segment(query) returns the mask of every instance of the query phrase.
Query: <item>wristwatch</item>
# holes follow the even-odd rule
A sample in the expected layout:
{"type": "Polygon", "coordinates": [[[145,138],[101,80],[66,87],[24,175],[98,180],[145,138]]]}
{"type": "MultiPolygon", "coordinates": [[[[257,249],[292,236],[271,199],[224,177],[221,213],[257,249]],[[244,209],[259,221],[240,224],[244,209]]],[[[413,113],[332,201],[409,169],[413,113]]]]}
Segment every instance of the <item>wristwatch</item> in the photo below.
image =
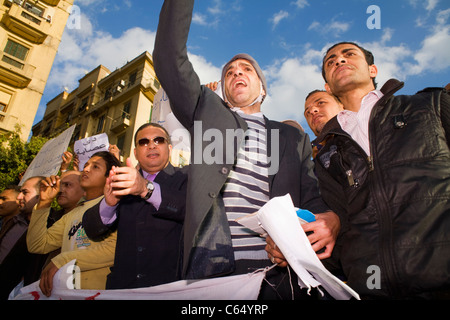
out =
{"type": "Polygon", "coordinates": [[[148,200],[151,196],[154,189],[155,188],[153,182],[149,181],[147,184],[147,188],[148,192],[147,193],[143,198],[144,200],[148,200]]]}

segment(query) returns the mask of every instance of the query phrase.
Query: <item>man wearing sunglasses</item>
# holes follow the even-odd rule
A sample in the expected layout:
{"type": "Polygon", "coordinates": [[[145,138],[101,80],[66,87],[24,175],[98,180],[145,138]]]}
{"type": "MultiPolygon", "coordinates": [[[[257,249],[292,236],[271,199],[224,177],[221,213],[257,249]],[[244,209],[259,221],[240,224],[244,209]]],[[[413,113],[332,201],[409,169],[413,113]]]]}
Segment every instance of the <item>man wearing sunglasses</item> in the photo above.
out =
{"type": "Polygon", "coordinates": [[[175,281],[180,279],[178,267],[180,238],[184,220],[187,176],[184,169],[174,168],[169,162],[172,146],[168,132],[160,125],[153,123],[146,123],[135,132],[135,147],[134,154],[139,163],[136,169],[128,157],[126,166],[113,168],[110,173],[105,186],[105,198],[96,206],[87,211],[82,219],[87,235],[93,239],[101,239],[112,231],[118,229],[117,242],[114,265],[107,280],[106,289],[126,289],[153,286],[175,281]]]}

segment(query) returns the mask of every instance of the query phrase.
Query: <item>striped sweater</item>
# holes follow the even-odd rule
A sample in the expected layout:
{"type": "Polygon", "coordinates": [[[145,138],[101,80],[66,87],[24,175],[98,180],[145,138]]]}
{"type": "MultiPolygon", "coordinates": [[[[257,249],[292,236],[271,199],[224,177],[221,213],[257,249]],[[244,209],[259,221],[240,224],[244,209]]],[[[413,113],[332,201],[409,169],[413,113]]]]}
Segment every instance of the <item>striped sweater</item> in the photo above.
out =
{"type": "Polygon", "coordinates": [[[233,167],[223,188],[223,196],[228,220],[230,226],[233,246],[236,260],[244,259],[257,260],[263,260],[267,259],[267,254],[264,248],[266,244],[265,239],[261,237],[256,233],[242,226],[235,221],[237,218],[254,213],[260,209],[269,199],[268,165],[267,148],[267,138],[264,120],[262,113],[249,115],[239,112],[239,115],[247,122],[248,128],[246,132],[244,141],[240,148],[235,165],[233,167]]]}

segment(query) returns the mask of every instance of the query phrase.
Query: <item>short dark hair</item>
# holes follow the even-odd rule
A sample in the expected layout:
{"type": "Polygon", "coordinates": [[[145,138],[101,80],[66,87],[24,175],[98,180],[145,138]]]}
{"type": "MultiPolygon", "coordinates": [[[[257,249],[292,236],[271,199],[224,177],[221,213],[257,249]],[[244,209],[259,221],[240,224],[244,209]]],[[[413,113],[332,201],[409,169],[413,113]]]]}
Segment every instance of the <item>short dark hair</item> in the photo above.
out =
{"type": "Polygon", "coordinates": [[[333,97],[338,103],[342,103],[341,102],[338,97],[334,96],[336,95],[331,94],[325,90],[323,90],[317,89],[312,91],[306,96],[305,101],[305,103],[307,99],[312,95],[318,93],[326,93],[333,97]]]}
{"type": "Polygon", "coordinates": [[[21,187],[17,185],[8,185],[1,191],[0,192],[2,192],[7,190],[11,190],[18,194],[21,192],[21,187]]]}
{"type": "Polygon", "coordinates": [[[91,157],[91,158],[95,156],[101,157],[105,162],[106,164],[106,169],[105,176],[108,177],[109,175],[109,173],[113,166],[120,167],[121,165],[120,161],[111,153],[108,151],[101,151],[94,153],[91,157]]]}
{"type": "MultiPolygon", "coordinates": [[[[374,57],[371,51],[370,51],[366,49],[354,42],[348,42],[344,41],[335,44],[328,49],[325,54],[322,61],[322,73],[323,79],[327,82],[325,74],[324,64],[325,60],[326,57],[331,50],[337,46],[341,45],[346,44],[354,45],[355,46],[363,52],[366,61],[369,66],[374,65],[374,57]]],[[[375,88],[377,88],[377,84],[374,77],[373,77],[372,81],[374,85],[375,88]]]]}
{"type": "Polygon", "coordinates": [[[137,145],[137,141],[136,140],[138,132],[139,132],[147,127],[154,127],[162,129],[165,132],[167,140],[168,140],[168,144],[171,144],[170,134],[168,132],[164,127],[157,123],[148,122],[140,126],[136,132],[134,136],[134,142],[135,146],[137,145]]]}
{"type": "MultiPolygon", "coordinates": [[[[30,177],[23,182],[24,183],[31,179],[37,179],[36,183],[33,185],[38,195],[40,192],[40,185],[41,181],[45,179],[47,177],[43,176],[33,176],[31,177],[30,177]]],[[[21,189],[19,190],[22,190],[22,186],[21,189]]],[[[23,184],[22,185],[23,187],[23,184]]]]}
{"type": "Polygon", "coordinates": [[[321,90],[317,89],[312,91],[306,96],[305,101],[312,95],[316,93],[323,92],[327,93],[327,91],[325,90],[321,90]]]}

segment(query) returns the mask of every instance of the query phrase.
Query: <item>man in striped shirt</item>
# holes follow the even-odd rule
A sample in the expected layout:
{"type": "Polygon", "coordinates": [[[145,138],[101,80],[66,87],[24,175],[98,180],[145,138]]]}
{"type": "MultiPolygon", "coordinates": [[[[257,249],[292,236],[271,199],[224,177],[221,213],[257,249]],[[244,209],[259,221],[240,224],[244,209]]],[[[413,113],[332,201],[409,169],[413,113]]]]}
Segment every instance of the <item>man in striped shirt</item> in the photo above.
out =
{"type": "MultiPolygon", "coordinates": [[[[184,279],[195,279],[247,273],[272,265],[278,261],[271,261],[264,250],[266,241],[258,235],[237,225],[234,219],[255,212],[271,198],[290,194],[296,207],[310,210],[324,218],[310,224],[315,230],[310,239],[315,252],[326,246],[326,254],[330,254],[339,228],[339,221],[334,213],[330,212],[320,196],[311,158],[311,146],[308,136],[292,126],[267,119],[261,112],[261,105],[267,93],[267,84],[261,69],[255,60],[247,54],[238,54],[229,61],[222,70],[221,82],[223,99],[201,84],[188,58],[186,46],[192,16],[193,0],[165,0],[161,11],[153,56],[156,75],[170,100],[172,111],[180,122],[191,134],[193,160],[189,167],[189,173],[184,230],[183,275],[184,279]],[[214,144],[211,138],[229,137],[229,133],[237,133],[232,140],[214,144]],[[206,153],[210,150],[210,158],[206,153]]],[[[259,299],[291,299],[294,290],[295,298],[306,295],[299,292],[295,277],[292,272],[292,285],[286,268],[275,267],[268,272],[261,288],[259,299]]]]}

